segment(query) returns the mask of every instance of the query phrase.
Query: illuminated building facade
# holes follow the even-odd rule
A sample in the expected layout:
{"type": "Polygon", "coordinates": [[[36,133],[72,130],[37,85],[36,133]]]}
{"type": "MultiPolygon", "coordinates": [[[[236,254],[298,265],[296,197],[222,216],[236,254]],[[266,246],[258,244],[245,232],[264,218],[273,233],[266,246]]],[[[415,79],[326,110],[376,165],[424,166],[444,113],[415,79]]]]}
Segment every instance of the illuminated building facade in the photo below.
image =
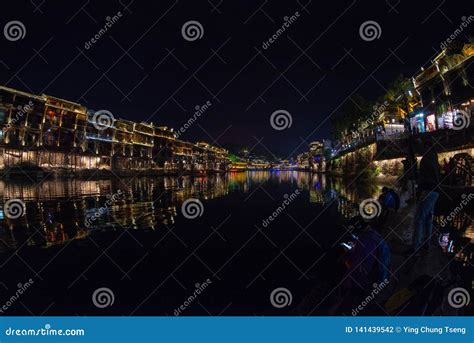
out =
{"type": "Polygon", "coordinates": [[[467,115],[470,117],[474,108],[474,99],[472,95],[472,88],[474,84],[472,68],[472,63],[474,55],[474,44],[464,44],[463,48],[459,51],[455,51],[444,49],[439,55],[435,57],[431,65],[424,69],[417,75],[413,79],[413,83],[421,101],[421,106],[410,114],[410,126],[412,133],[416,134],[420,133],[431,132],[440,129],[452,129],[454,121],[463,119],[457,116],[467,115]]]}
{"type": "Polygon", "coordinates": [[[34,168],[60,173],[83,172],[100,170],[124,173],[143,171],[155,173],[185,173],[219,171],[227,171],[228,165],[228,151],[203,142],[196,144],[176,139],[174,131],[166,127],[158,127],[151,123],[139,123],[111,117],[110,125],[98,125],[95,118],[96,112],[87,108],[80,104],[48,95],[39,96],[0,86],[0,169],[7,171],[19,167],[23,170],[34,168]]]}

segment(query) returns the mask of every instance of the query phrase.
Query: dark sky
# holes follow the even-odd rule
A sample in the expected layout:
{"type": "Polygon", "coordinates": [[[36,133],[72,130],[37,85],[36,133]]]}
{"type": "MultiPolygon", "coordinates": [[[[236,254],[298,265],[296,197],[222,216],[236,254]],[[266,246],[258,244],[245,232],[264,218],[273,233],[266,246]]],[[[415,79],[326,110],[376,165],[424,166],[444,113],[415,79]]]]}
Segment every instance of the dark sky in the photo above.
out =
{"type": "Polygon", "coordinates": [[[407,0],[373,1],[266,1],[262,0],[234,1],[227,0],[191,1],[23,1],[15,0],[2,3],[1,28],[14,19],[22,22],[26,30],[25,38],[10,42],[1,35],[0,75],[2,84],[34,93],[44,93],[79,102],[90,108],[110,110],[115,116],[137,121],[146,120],[178,128],[193,114],[195,106],[211,101],[212,105],[181,137],[186,140],[205,140],[218,145],[238,144],[254,147],[255,151],[286,157],[306,149],[310,140],[327,138],[330,134],[329,118],[349,96],[359,93],[370,99],[382,94],[385,87],[399,74],[412,75],[438,51],[441,43],[459,27],[464,17],[472,14],[473,2],[468,0],[434,1],[407,0]],[[288,111],[292,118],[292,127],[281,131],[274,130],[270,124],[270,115],[279,108],[288,111]],[[381,28],[380,38],[365,42],[359,35],[359,26],[369,20],[377,21],[381,28]],[[199,21],[204,30],[201,38],[194,41],[184,40],[181,31],[183,24],[191,20],[199,21]],[[87,50],[84,45],[106,24],[106,17],[121,11],[122,17],[87,50]],[[293,15],[297,10],[300,15],[267,50],[261,47],[284,23],[284,17],[293,15]]]}

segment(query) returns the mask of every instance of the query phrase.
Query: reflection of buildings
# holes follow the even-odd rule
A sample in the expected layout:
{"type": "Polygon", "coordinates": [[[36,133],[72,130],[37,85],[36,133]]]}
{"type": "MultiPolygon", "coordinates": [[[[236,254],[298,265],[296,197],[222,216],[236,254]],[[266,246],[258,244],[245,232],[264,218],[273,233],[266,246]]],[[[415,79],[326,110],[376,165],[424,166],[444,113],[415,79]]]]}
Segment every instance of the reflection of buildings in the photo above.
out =
{"type": "Polygon", "coordinates": [[[212,199],[226,195],[229,190],[229,181],[226,175],[217,174],[192,178],[191,177],[135,178],[129,183],[118,180],[85,181],[79,180],[64,180],[46,181],[41,183],[19,184],[0,182],[0,198],[5,199],[22,199],[26,205],[26,214],[18,219],[10,219],[6,217],[2,207],[0,211],[0,221],[6,230],[0,234],[0,240],[9,247],[16,247],[22,244],[46,246],[67,241],[73,239],[82,238],[92,230],[112,228],[117,229],[132,229],[157,230],[160,226],[174,224],[178,205],[188,198],[212,199]],[[108,201],[112,195],[119,193],[112,202],[108,201]],[[91,220],[97,213],[101,214],[91,220]]]}
{"type": "Polygon", "coordinates": [[[0,232],[0,241],[6,249],[14,248],[24,244],[39,246],[48,246],[79,238],[83,238],[91,232],[110,229],[117,230],[131,229],[150,230],[160,230],[165,225],[172,225],[180,211],[180,207],[184,200],[191,198],[207,200],[223,197],[232,192],[250,193],[266,182],[281,184],[294,184],[297,188],[307,190],[309,194],[309,202],[326,204],[337,197],[340,213],[348,214],[353,207],[355,202],[372,194],[365,194],[353,187],[347,190],[341,180],[328,178],[324,175],[289,171],[261,171],[251,172],[177,177],[171,176],[134,178],[129,181],[116,179],[95,181],[69,180],[57,180],[26,184],[21,183],[17,184],[0,181],[0,199],[22,199],[26,205],[26,214],[18,219],[8,219],[0,206],[0,222],[4,230],[0,232]],[[121,196],[112,197],[117,194],[121,196]]]}
{"type": "Polygon", "coordinates": [[[100,169],[122,172],[140,170],[163,172],[225,171],[228,167],[227,151],[204,143],[195,144],[177,140],[172,129],[156,126],[151,123],[137,123],[121,119],[115,119],[112,114],[102,111],[95,112],[86,108],[80,104],[46,95],[38,96],[1,86],[0,92],[0,169],[20,166],[24,170],[32,169],[37,171],[42,169],[60,172],[75,172],[100,169]]]}
{"type": "Polygon", "coordinates": [[[323,207],[330,206],[334,200],[339,214],[346,218],[350,218],[358,213],[358,203],[364,199],[372,197],[377,197],[381,191],[381,185],[373,185],[360,187],[356,184],[348,184],[340,178],[332,178],[320,173],[296,173],[295,175],[298,188],[307,190],[309,193],[309,202],[322,205],[323,207]]]}

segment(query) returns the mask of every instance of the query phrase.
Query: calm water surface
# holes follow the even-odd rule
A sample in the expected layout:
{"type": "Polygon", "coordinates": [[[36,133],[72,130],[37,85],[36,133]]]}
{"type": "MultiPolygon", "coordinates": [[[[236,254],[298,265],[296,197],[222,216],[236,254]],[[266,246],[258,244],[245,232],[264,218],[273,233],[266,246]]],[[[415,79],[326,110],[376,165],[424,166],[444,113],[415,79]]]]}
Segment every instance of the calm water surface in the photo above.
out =
{"type": "Polygon", "coordinates": [[[0,183],[0,193],[3,199],[22,199],[26,204],[26,215],[16,220],[8,219],[0,212],[1,265],[5,300],[31,277],[35,283],[8,309],[9,314],[82,315],[172,315],[205,281],[207,287],[181,311],[183,315],[233,315],[290,314],[291,308],[277,309],[269,303],[269,294],[279,286],[291,290],[294,305],[312,288],[328,286],[340,273],[332,249],[344,232],[342,225],[344,218],[355,212],[354,204],[361,200],[379,194],[381,185],[345,185],[341,180],[300,172],[243,172],[202,177],[163,177],[88,181],[72,180],[51,180],[38,184],[0,183]],[[114,294],[114,305],[98,309],[91,300],[93,292],[100,287],[108,287],[114,294]],[[192,220],[184,217],[181,208],[183,201],[191,198],[199,199],[203,205],[202,215],[192,220]],[[277,209],[287,199],[292,199],[279,214],[277,209]],[[271,222],[263,223],[270,216],[275,216],[271,222]],[[337,195],[339,200],[328,206],[337,195]]]}

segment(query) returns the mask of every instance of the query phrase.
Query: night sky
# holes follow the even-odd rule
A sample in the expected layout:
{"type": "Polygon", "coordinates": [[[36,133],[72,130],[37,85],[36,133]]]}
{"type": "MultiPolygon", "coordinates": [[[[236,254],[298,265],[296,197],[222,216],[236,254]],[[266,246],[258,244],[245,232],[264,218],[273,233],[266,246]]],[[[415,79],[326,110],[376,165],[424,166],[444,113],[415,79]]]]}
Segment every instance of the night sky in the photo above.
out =
{"type": "MultiPolygon", "coordinates": [[[[228,0],[190,1],[14,1],[2,2],[1,27],[14,20],[20,21],[26,29],[25,38],[10,42],[1,35],[0,84],[39,94],[43,93],[82,103],[90,109],[107,109],[117,117],[138,121],[144,120],[177,128],[183,125],[193,113],[196,106],[210,101],[212,105],[181,137],[185,140],[203,140],[222,146],[247,146],[255,152],[286,157],[307,149],[309,141],[330,137],[330,118],[351,95],[360,94],[368,98],[377,98],[400,73],[410,77],[440,51],[440,44],[460,26],[464,16],[472,15],[472,1],[463,0],[443,1],[306,1],[232,1],[228,0]],[[291,128],[275,131],[270,124],[270,115],[279,108],[288,111],[292,118],[291,128]],[[380,38],[370,41],[363,40],[359,34],[359,26],[369,20],[377,21],[381,28],[380,38]],[[189,41],[182,37],[182,25],[191,20],[199,21],[204,32],[200,39],[189,41]],[[296,11],[300,15],[266,50],[261,46],[283,25],[285,16],[291,17],[296,11]],[[115,16],[120,11],[122,15],[88,50],[85,46],[107,22],[106,16],[115,16]]],[[[467,30],[458,39],[464,39],[467,30]]]]}

